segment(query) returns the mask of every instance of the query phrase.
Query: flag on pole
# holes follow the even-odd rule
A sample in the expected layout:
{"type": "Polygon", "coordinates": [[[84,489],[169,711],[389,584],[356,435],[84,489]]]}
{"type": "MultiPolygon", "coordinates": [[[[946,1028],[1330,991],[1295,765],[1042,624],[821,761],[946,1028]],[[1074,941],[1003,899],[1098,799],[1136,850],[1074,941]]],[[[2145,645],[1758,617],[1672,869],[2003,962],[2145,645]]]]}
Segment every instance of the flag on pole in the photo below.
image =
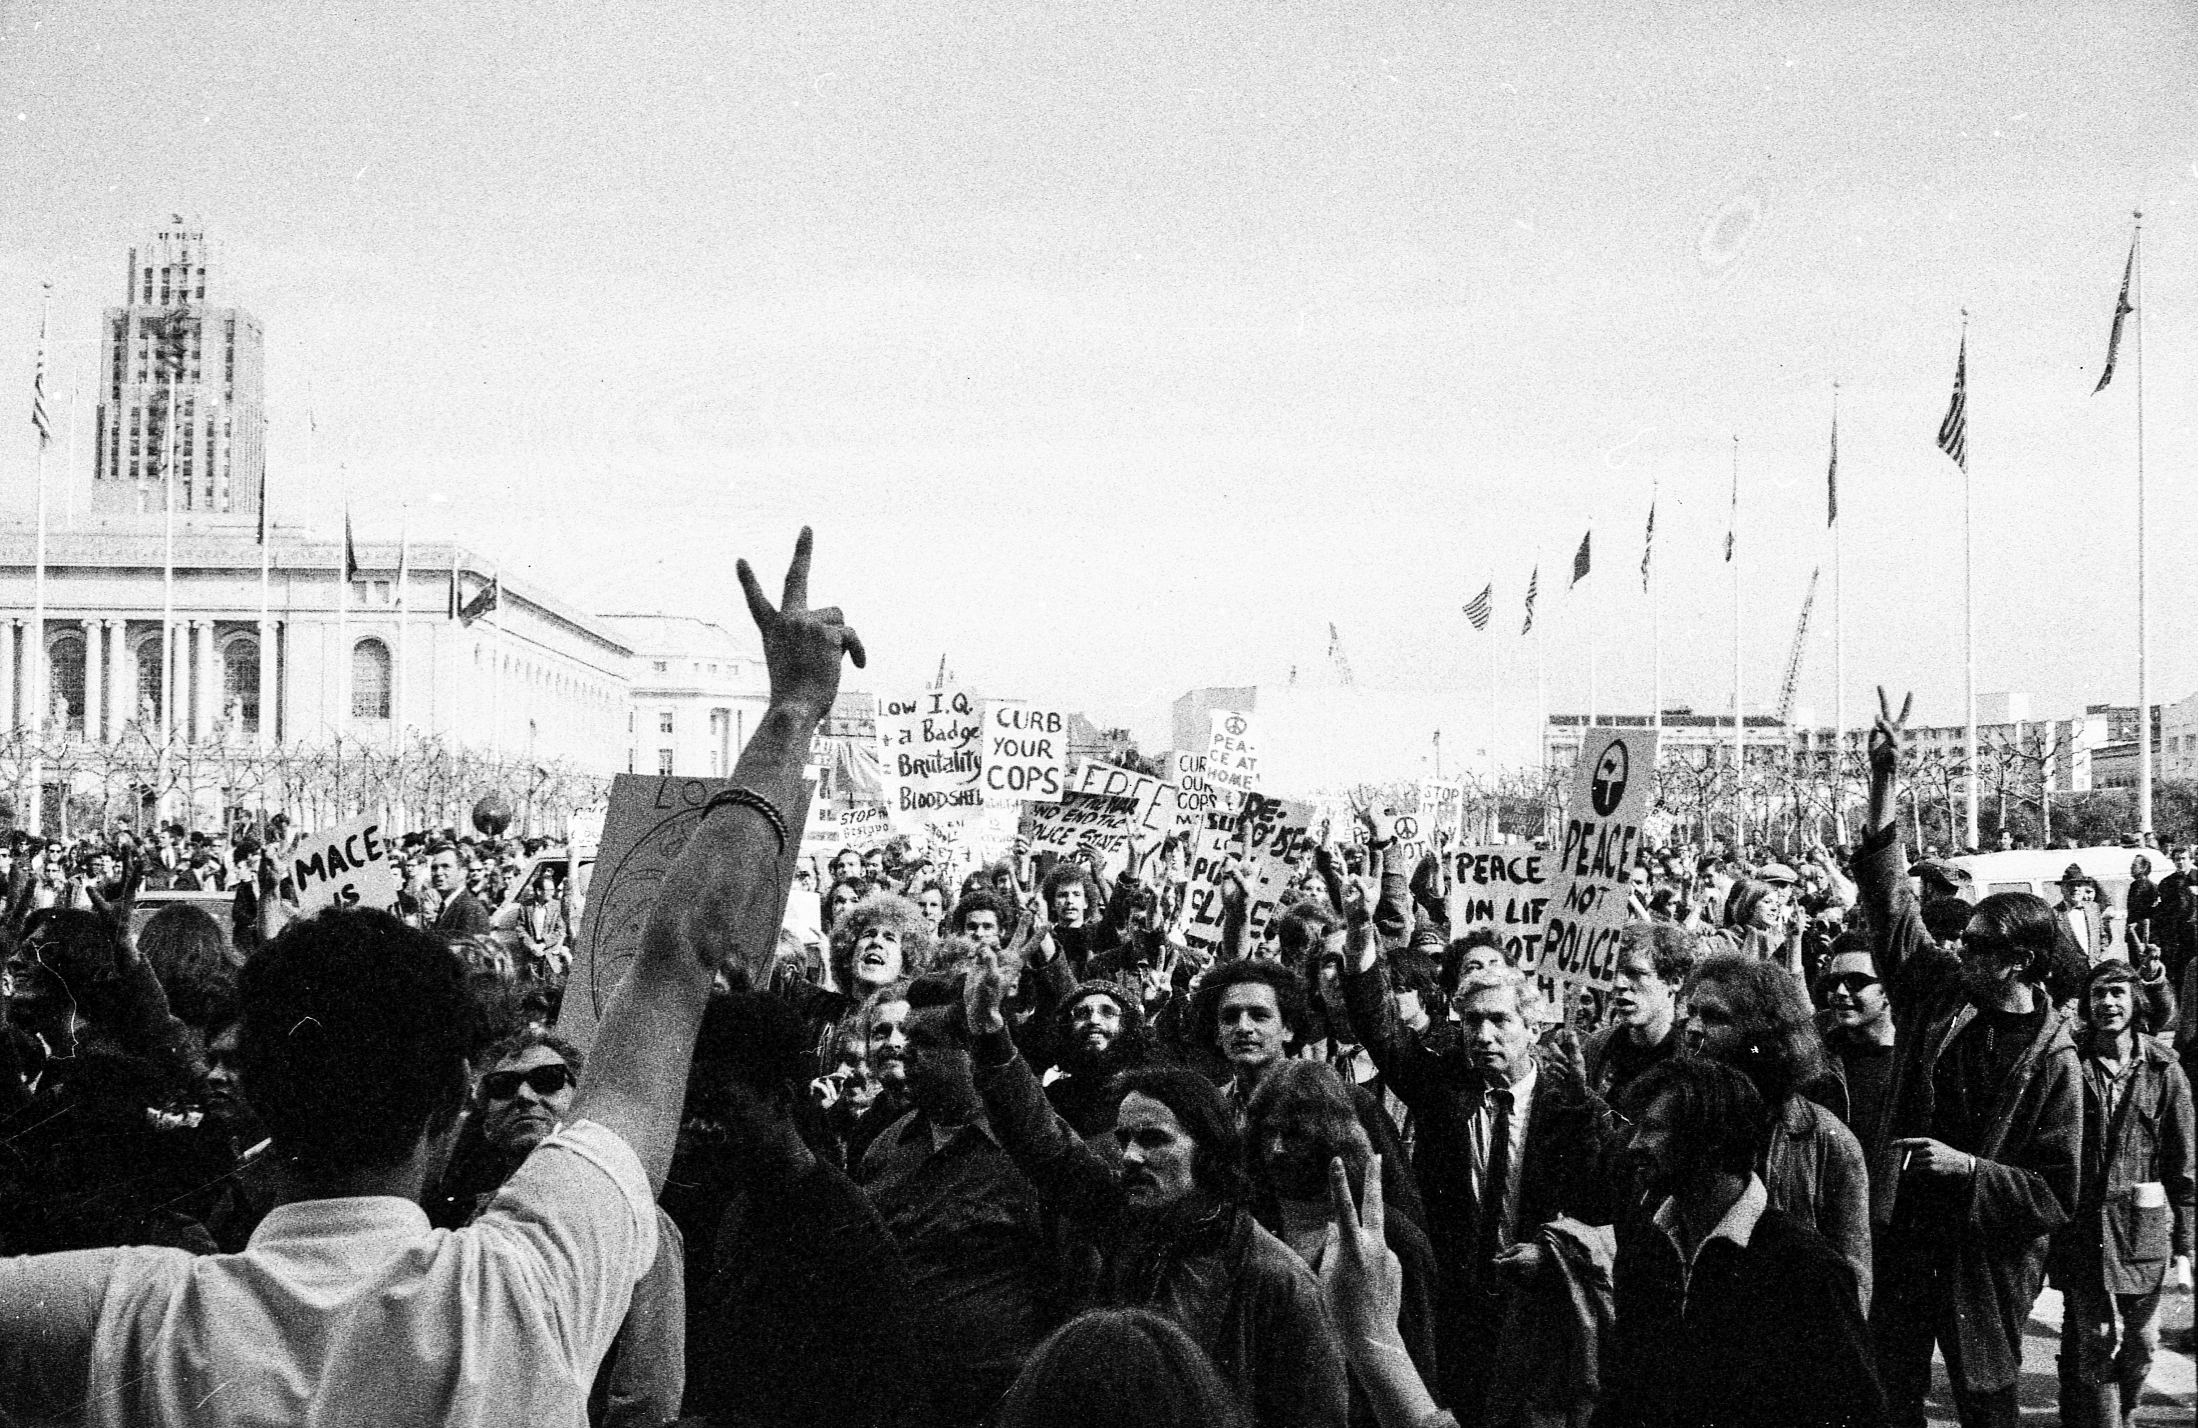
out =
{"type": "Polygon", "coordinates": [[[1653,500],[1648,514],[1641,570],[1644,592],[1649,591],[1655,520],[1655,504],[1653,500]]]}
{"type": "Polygon", "coordinates": [[[1476,631],[1485,630],[1492,613],[1492,581],[1472,600],[1462,608],[1476,631]]]}
{"type": "Polygon", "coordinates": [[[400,537],[400,548],[395,579],[394,596],[395,604],[400,608],[405,607],[405,595],[409,564],[409,546],[408,525],[401,526],[400,537]]]}
{"type": "Polygon", "coordinates": [[[478,593],[458,611],[461,624],[469,626],[474,622],[500,607],[500,572],[492,577],[490,584],[478,593]]]}
{"type": "Polygon", "coordinates": [[[2094,394],[2103,389],[2112,380],[2125,318],[2134,310],[2129,300],[2135,253],[2135,240],[2133,239],[2119,293],[2110,331],[2109,349],[2101,377],[2094,389],[2094,394]]]}
{"type": "Polygon", "coordinates": [[[269,521],[267,503],[267,472],[263,456],[259,484],[258,507],[258,525],[257,542],[261,547],[265,547],[268,539],[269,521]]]}
{"type": "Polygon", "coordinates": [[[1957,370],[1949,405],[1937,437],[1937,446],[1952,458],[1960,468],[1966,472],[1966,335],[1964,331],[1957,361],[1957,370]]]}
{"type": "Polygon", "coordinates": [[[1832,421],[1829,465],[1827,479],[1827,496],[1828,504],[1827,527],[1836,525],[1838,514],[1837,473],[1837,432],[1836,410],[1832,421]]]}
{"type": "Polygon", "coordinates": [[[1538,564],[1530,575],[1529,587],[1525,599],[1525,616],[1522,631],[1522,637],[1531,633],[1533,628],[1535,608],[1538,591],[1538,564]]]}
{"type": "Polygon", "coordinates": [[[458,556],[454,548],[449,574],[447,612],[447,618],[457,620],[461,618],[461,607],[458,556]]]}
{"type": "Polygon", "coordinates": [[[354,542],[351,516],[347,506],[344,519],[344,580],[347,585],[359,581],[361,570],[354,542]]]}
{"type": "Polygon", "coordinates": [[[1573,562],[1572,584],[1575,585],[1589,574],[1591,566],[1591,550],[1592,528],[1583,537],[1573,562]]]}
{"type": "Polygon", "coordinates": [[[46,408],[43,385],[47,338],[45,319],[42,314],[38,349],[34,373],[34,385],[31,418],[38,435],[41,450],[50,443],[51,437],[50,419],[46,408]]]}

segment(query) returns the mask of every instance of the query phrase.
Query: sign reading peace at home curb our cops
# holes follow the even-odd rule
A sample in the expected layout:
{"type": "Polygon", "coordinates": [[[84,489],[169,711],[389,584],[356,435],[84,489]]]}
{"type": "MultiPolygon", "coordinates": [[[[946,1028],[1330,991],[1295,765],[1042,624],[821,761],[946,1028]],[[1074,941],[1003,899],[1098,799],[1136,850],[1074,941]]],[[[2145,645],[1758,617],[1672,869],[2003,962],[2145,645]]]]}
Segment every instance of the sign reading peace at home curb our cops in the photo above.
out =
{"type": "Polygon", "coordinates": [[[1589,728],[1574,772],[1562,835],[1553,855],[1548,903],[1537,972],[1547,978],[1607,989],[1613,983],[1620,931],[1627,920],[1630,871],[1643,842],[1643,823],[1650,810],[1658,741],[1653,730],[1589,728]]]}

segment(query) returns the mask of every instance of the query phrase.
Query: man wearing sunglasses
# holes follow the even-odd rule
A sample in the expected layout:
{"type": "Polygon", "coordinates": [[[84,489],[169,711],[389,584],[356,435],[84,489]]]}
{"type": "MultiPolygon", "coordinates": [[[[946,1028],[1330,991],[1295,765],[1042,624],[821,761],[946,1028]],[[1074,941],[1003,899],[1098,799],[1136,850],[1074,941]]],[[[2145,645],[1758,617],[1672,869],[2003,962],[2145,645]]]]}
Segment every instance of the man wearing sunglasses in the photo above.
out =
{"type": "Polygon", "coordinates": [[[2049,1236],[2068,1221],[2075,1207],[2082,1132],[2080,1074],[2070,1018],[2050,1000],[2042,983],[2054,965],[2061,923],[2045,901],[2026,893],[1992,894],[1976,904],[1955,948],[1939,944],[1925,928],[1900,843],[1896,800],[1910,699],[1896,718],[1880,689],[1881,714],[1870,736],[1868,830],[1858,858],[1859,881],[1875,938],[1874,963],[1892,1007],[1897,1048],[1885,1092],[1884,1137],[1857,1133],[1871,1159],[1872,1226],[1878,1266],[1870,1319],[1893,1424],[1921,1428],[1934,1340],[1945,1355],[1957,1413],[1964,1428],[2015,1428],[2024,1325],[2042,1285],[2049,1236]]]}
{"type": "Polygon", "coordinates": [[[1844,933],[1835,941],[1816,985],[1816,999],[1823,1012],[1824,1039],[1845,1097],[1835,1108],[1868,1153],[1872,1145],[1882,1145],[1887,1133],[1883,1120],[1897,1037],[1892,1006],[1875,966],[1867,933],[1844,933]]]}

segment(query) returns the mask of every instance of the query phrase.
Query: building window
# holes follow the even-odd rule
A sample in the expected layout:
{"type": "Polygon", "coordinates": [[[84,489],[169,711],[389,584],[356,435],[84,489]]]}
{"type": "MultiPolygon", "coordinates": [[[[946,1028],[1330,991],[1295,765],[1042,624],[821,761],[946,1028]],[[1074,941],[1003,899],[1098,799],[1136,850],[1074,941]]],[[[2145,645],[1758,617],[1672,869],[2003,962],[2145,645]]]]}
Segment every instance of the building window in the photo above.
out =
{"type": "Polygon", "coordinates": [[[658,775],[667,777],[672,775],[674,766],[674,751],[669,748],[659,748],[658,753],[658,775]]]}
{"type": "Polygon", "coordinates": [[[256,733],[259,726],[260,698],[259,644],[255,638],[244,637],[231,640],[223,650],[223,718],[235,711],[243,731],[256,733]]]}
{"type": "Polygon", "coordinates": [[[667,709],[660,711],[658,725],[660,734],[669,735],[674,732],[674,710],[667,709]]]}
{"type": "Polygon", "coordinates": [[[391,713],[391,657],[387,646],[378,639],[369,638],[358,641],[354,647],[352,665],[352,714],[353,718],[387,720],[391,713]]]}
{"type": "Polygon", "coordinates": [[[161,717],[163,694],[162,651],[160,638],[156,636],[141,641],[136,648],[137,696],[132,714],[150,734],[156,729],[161,717]]]}
{"type": "Polygon", "coordinates": [[[653,661],[652,666],[653,672],[661,674],[668,672],[668,661],[653,661]]]}
{"type": "Polygon", "coordinates": [[[85,727],[85,641],[79,636],[67,635],[51,642],[48,647],[51,687],[50,692],[54,701],[65,706],[66,729],[81,730],[85,727]]]}

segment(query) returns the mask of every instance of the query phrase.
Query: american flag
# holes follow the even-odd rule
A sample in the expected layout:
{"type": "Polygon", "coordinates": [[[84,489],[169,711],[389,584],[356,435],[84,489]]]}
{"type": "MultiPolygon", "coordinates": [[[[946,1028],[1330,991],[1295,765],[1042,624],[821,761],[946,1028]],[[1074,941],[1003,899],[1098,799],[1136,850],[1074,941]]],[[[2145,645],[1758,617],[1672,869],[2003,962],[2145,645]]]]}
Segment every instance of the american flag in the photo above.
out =
{"type": "Polygon", "coordinates": [[[2110,333],[2109,348],[2101,378],[2094,389],[2094,394],[2103,389],[2112,380],[2125,318],[2134,310],[2129,300],[2134,263],[2136,243],[2133,239],[2121,285],[2110,333]]]}
{"type": "Polygon", "coordinates": [[[34,373],[34,386],[31,418],[38,435],[41,450],[51,441],[50,419],[46,409],[43,386],[46,339],[46,325],[42,315],[38,353],[34,373]]]}
{"type": "Polygon", "coordinates": [[[344,580],[347,585],[359,581],[361,570],[353,537],[351,517],[347,507],[344,518],[344,580]]]}
{"type": "Polygon", "coordinates": [[[1937,445],[1966,472],[1966,335],[1964,331],[1960,347],[1954,384],[1949,406],[1938,433],[1937,445]]]}
{"type": "Polygon", "coordinates": [[[1640,569],[1645,593],[1649,589],[1655,521],[1655,505],[1653,501],[1648,515],[1643,556],[1640,569]]]}
{"type": "Polygon", "coordinates": [[[1462,608],[1476,631],[1485,629],[1492,613],[1492,581],[1473,600],[1462,608]]]}
{"type": "Polygon", "coordinates": [[[1525,615],[1522,636],[1530,634],[1533,628],[1536,598],[1538,593],[1538,564],[1530,575],[1529,587],[1525,599],[1525,615]]]}

